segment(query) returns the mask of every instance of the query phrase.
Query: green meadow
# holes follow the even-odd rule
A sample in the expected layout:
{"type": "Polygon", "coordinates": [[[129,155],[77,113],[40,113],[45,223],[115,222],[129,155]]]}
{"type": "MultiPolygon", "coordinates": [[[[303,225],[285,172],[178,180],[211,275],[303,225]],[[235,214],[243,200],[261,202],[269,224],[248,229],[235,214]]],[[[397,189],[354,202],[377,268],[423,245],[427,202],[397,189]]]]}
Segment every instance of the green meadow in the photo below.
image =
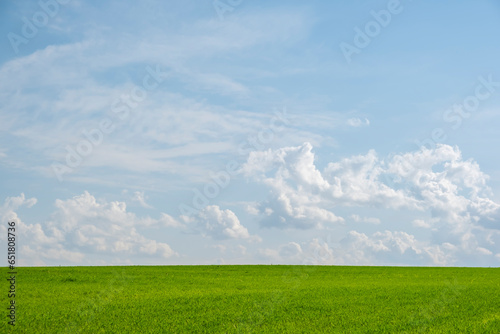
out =
{"type": "Polygon", "coordinates": [[[229,266],[137,266],[115,267],[33,267],[17,269],[16,294],[16,324],[14,329],[8,323],[8,282],[4,281],[2,304],[5,315],[0,326],[0,332],[33,333],[500,333],[500,268],[391,267],[248,265],[229,266]]]}

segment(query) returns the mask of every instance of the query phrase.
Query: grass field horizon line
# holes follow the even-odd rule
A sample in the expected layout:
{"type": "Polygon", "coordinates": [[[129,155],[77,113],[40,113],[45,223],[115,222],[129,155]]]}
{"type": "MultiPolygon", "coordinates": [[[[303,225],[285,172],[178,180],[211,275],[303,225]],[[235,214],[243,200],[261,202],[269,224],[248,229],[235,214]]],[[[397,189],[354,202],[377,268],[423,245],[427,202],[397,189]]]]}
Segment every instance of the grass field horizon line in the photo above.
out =
{"type": "Polygon", "coordinates": [[[475,268],[496,269],[500,268],[500,265],[496,267],[492,266],[442,266],[396,265],[353,265],[343,264],[339,265],[335,264],[115,264],[110,264],[108,265],[52,265],[44,266],[46,265],[34,266],[17,266],[17,269],[28,268],[57,268],[61,267],[68,268],[78,268],[93,267],[97,268],[104,267],[180,267],[184,266],[189,267],[193,267],[197,266],[204,267],[215,267],[244,266],[285,266],[308,267],[344,267],[377,268],[452,268],[456,269],[469,268],[475,268]]]}

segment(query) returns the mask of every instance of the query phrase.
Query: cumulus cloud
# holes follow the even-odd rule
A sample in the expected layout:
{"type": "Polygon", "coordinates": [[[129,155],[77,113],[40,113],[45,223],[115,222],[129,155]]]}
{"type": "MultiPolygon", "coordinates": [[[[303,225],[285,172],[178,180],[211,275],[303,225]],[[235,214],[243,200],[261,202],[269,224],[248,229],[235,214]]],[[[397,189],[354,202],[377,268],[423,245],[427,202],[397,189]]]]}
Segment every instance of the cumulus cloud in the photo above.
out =
{"type": "MultiPolygon", "coordinates": [[[[124,202],[113,202],[99,201],[87,192],[66,200],[55,200],[56,209],[47,222],[30,224],[19,220],[18,227],[24,241],[22,252],[31,264],[59,264],[63,263],[74,264],[82,264],[89,261],[91,256],[125,255],[129,256],[142,255],[166,259],[176,254],[166,243],[147,238],[137,231],[142,227],[150,226],[154,223],[160,225],[165,225],[165,216],[155,222],[151,217],[139,218],[133,213],[128,212],[124,202]]],[[[26,199],[22,196],[6,199],[6,205],[11,217],[16,217],[12,210],[22,205],[30,206],[36,203],[36,199],[26,199]]]]}
{"type": "Polygon", "coordinates": [[[279,245],[276,249],[270,248],[259,249],[257,253],[258,258],[265,261],[264,263],[300,264],[311,265],[327,264],[328,265],[335,264],[338,262],[334,254],[334,250],[330,247],[328,243],[321,241],[317,238],[315,238],[308,242],[296,243],[298,242],[289,242],[285,244],[279,245]]]}
{"type": "Polygon", "coordinates": [[[181,216],[183,222],[196,231],[205,236],[209,236],[217,240],[230,239],[247,239],[253,241],[260,241],[260,237],[250,235],[246,227],[241,224],[235,213],[228,209],[224,210],[216,205],[210,205],[201,210],[196,214],[189,217],[187,216],[181,216]]]}
{"type": "MultiPolygon", "coordinates": [[[[30,208],[37,203],[37,198],[28,198],[22,193],[21,195],[7,198],[4,203],[0,208],[0,216],[3,221],[14,221],[16,224],[16,229],[20,239],[24,241],[20,246],[20,251],[23,255],[19,261],[19,265],[44,265],[46,260],[61,260],[67,263],[80,263],[85,256],[82,252],[65,249],[60,242],[62,235],[59,231],[54,231],[51,236],[46,235],[41,224],[27,224],[22,220],[17,211],[22,209],[22,207],[30,208]],[[41,245],[50,245],[48,248],[41,245]]],[[[0,227],[1,234],[0,239],[6,240],[7,231],[3,223],[0,227]]]]}
{"type": "Polygon", "coordinates": [[[396,261],[402,261],[398,264],[404,264],[409,256],[414,257],[418,257],[422,252],[421,248],[413,235],[401,231],[391,232],[392,231],[376,232],[371,236],[355,231],[350,231],[346,237],[341,242],[344,251],[343,260],[349,263],[358,264],[380,263],[380,257],[385,261],[389,260],[396,261]]]}
{"type": "Polygon", "coordinates": [[[459,149],[448,145],[439,144],[433,149],[424,148],[418,151],[399,154],[381,159],[373,149],[363,155],[351,156],[329,163],[321,170],[317,169],[311,143],[305,143],[301,146],[252,152],[241,170],[246,177],[252,178],[271,190],[269,198],[253,205],[248,211],[259,216],[261,225],[269,227],[310,229],[359,222],[381,224],[379,218],[365,217],[355,213],[344,218],[337,215],[338,211],[345,212],[351,208],[370,208],[417,214],[427,218],[411,219],[401,225],[410,224],[414,227],[428,229],[432,234],[432,243],[424,244],[417,243],[412,235],[405,232],[394,232],[382,231],[370,236],[357,232],[351,232],[345,241],[353,253],[338,257],[352,263],[368,263],[385,259],[390,263],[403,263],[405,259],[422,263],[449,264],[460,255],[467,264],[473,261],[473,257],[479,255],[485,258],[498,251],[491,248],[500,230],[500,205],[491,199],[491,191],[487,184],[488,176],[481,171],[479,165],[473,159],[464,159],[459,149]],[[370,259],[369,254],[378,254],[370,259]]]}
{"type": "Polygon", "coordinates": [[[11,220],[20,221],[19,217],[17,215],[16,210],[23,206],[29,208],[33,206],[37,203],[37,198],[31,198],[27,199],[24,193],[22,193],[18,196],[12,197],[7,197],[4,202],[4,203],[0,208],[0,216],[3,221],[11,220]]]}
{"type": "Polygon", "coordinates": [[[268,248],[259,252],[260,257],[278,263],[325,265],[405,265],[436,266],[489,266],[498,259],[499,250],[500,234],[495,231],[482,231],[487,233],[482,235],[481,232],[476,231],[456,236],[450,239],[451,242],[428,239],[418,240],[416,236],[404,231],[380,231],[372,233],[365,233],[358,231],[352,230],[339,240],[335,241],[337,236],[333,234],[323,234],[321,238],[313,238],[312,240],[299,243],[291,242],[279,246],[275,249],[268,248]]]}
{"type": "MultiPolygon", "coordinates": [[[[482,173],[477,163],[470,159],[464,161],[458,148],[440,144],[434,149],[429,149],[397,155],[387,159],[380,159],[374,150],[370,150],[367,154],[344,158],[339,161],[330,163],[321,171],[316,168],[311,144],[306,143],[297,147],[289,147],[273,150],[252,152],[241,170],[247,177],[251,177],[270,188],[272,193],[271,198],[261,203],[259,213],[263,215],[263,221],[270,225],[280,227],[298,227],[305,228],[318,227],[323,222],[340,222],[344,219],[336,216],[331,208],[342,206],[366,206],[389,209],[409,209],[414,211],[429,212],[435,219],[428,222],[435,223],[444,222],[459,230],[463,224],[472,223],[493,225],[500,212],[500,205],[488,198],[490,190],[486,185],[488,176],[482,173]],[[266,210],[272,212],[270,220],[265,217],[266,210]]],[[[355,221],[360,220],[355,216],[350,217],[355,221]]]]}
{"type": "MultiPolygon", "coordinates": [[[[260,257],[274,262],[300,264],[325,265],[406,265],[410,263],[416,265],[451,265],[456,263],[457,248],[450,244],[434,245],[419,241],[411,234],[400,231],[387,231],[377,232],[370,235],[356,231],[351,231],[338,242],[333,242],[324,238],[316,238],[300,244],[291,242],[280,246],[276,249],[268,248],[259,251],[260,257]]],[[[479,250],[486,254],[486,250],[479,250]]]]}
{"type": "MultiPolygon", "coordinates": [[[[176,228],[184,231],[190,230],[217,240],[236,239],[244,239],[251,242],[260,242],[261,238],[256,235],[251,235],[241,223],[235,213],[228,209],[224,210],[217,206],[208,206],[191,217],[182,216],[175,218],[165,213],[161,213],[159,218],[139,217],[134,213],[129,211],[125,202],[99,200],[86,191],[82,194],[66,200],[59,199],[55,200],[55,210],[47,221],[40,223],[26,223],[21,220],[16,211],[22,207],[30,207],[36,204],[36,198],[26,198],[24,194],[16,197],[8,197],[0,208],[0,216],[4,220],[15,220],[19,229],[22,233],[24,261],[25,265],[68,264],[79,264],[94,263],[91,259],[100,258],[102,264],[109,264],[118,259],[122,262],[132,263],[130,258],[147,259],[157,263],[177,255],[168,244],[160,240],[148,238],[143,235],[143,230],[150,228],[176,228]]],[[[243,256],[246,252],[246,248],[240,245],[232,251],[243,256]]],[[[219,250],[224,251],[226,246],[220,245],[219,250]]],[[[5,226],[1,225],[0,230],[6,232],[5,226]]],[[[4,239],[6,233],[1,233],[4,239]]]]}
{"type": "Polygon", "coordinates": [[[262,214],[265,218],[261,222],[262,226],[283,228],[290,227],[303,228],[320,228],[327,224],[343,222],[343,218],[337,216],[328,209],[323,207],[325,203],[321,194],[328,189],[329,185],[320,172],[314,165],[314,157],[311,144],[307,143],[302,146],[285,148],[274,151],[252,152],[249,156],[248,160],[242,167],[242,172],[248,176],[253,175],[260,181],[272,189],[273,196],[268,201],[261,203],[256,207],[251,208],[253,212],[262,214]],[[275,177],[267,177],[267,172],[275,170],[275,177]]]}
{"type": "Polygon", "coordinates": [[[267,263],[299,264],[312,265],[317,265],[324,264],[329,265],[338,263],[337,255],[334,252],[327,242],[321,241],[317,238],[315,238],[308,242],[296,243],[298,242],[290,242],[281,245],[276,248],[269,248],[259,249],[256,256],[267,263]]]}
{"type": "Polygon", "coordinates": [[[315,238],[306,244],[306,253],[305,251],[306,256],[304,260],[305,264],[335,264],[337,260],[333,250],[327,242],[321,241],[317,238],[315,238]]]}

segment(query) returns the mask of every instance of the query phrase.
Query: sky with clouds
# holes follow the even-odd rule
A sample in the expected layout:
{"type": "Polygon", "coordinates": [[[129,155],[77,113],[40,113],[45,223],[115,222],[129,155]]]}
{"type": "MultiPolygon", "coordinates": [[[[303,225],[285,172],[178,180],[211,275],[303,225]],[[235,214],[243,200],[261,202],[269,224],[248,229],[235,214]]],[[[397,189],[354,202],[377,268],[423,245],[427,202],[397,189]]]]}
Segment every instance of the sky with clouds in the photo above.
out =
{"type": "Polygon", "coordinates": [[[419,1],[401,0],[350,2],[322,1],[247,1],[243,0],[99,1],[59,0],[23,1],[6,0],[0,3],[0,226],[0,242],[6,247],[7,221],[16,221],[19,265],[215,264],[311,264],[454,266],[500,266],[500,69],[500,4],[496,1],[419,1]]]}

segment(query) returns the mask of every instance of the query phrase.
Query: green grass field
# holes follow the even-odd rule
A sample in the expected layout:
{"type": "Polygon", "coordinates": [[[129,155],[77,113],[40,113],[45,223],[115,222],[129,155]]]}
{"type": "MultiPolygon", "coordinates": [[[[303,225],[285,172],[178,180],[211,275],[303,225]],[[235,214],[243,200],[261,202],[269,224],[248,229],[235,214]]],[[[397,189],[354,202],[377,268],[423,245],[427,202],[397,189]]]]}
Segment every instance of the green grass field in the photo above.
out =
{"type": "Polygon", "coordinates": [[[6,280],[2,301],[4,314],[0,332],[37,333],[402,333],[500,333],[500,268],[435,268],[389,267],[303,266],[130,266],[126,267],[54,267],[18,268],[16,292],[17,319],[14,332],[7,323],[8,287],[6,280]]]}

